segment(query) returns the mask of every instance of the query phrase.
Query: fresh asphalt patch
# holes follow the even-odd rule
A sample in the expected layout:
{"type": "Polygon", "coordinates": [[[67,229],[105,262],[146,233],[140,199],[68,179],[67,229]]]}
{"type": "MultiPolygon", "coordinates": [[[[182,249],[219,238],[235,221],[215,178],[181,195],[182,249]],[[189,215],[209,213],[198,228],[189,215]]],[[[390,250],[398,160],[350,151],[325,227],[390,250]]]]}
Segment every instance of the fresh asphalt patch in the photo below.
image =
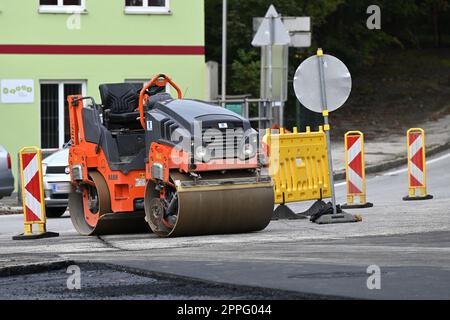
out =
{"type": "Polygon", "coordinates": [[[87,263],[77,264],[67,261],[47,265],[23,267],[9,270],[9,276],[5,276],[5,272],[0,278],[0,300],[7,300],[105,300],[207,300],[278,300],[343,299],[338,297],[310,294],[304,294],[280,290],[222,284],[163,274],[99,263],[87,263]],[[74,274],[71,266],[79,267],[79,286],[74,288],[74,274]]]}

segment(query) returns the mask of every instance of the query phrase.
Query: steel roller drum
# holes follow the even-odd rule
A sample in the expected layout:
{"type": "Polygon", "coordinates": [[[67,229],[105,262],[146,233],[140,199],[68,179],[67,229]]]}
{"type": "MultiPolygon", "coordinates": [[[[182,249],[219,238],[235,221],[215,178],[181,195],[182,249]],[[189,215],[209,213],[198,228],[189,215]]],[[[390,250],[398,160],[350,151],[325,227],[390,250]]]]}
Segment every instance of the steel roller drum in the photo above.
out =
{"type": "MultiPolygon", "coordinates": [[[[331,112],[337,110],[346,102],[350,95],[352,87],[352,81],[350,72],[344,63],[334,56],[328,55],[323,55],[324,72],[327,103],[326,109],[331,112]]],[[[294,81],[294,88],[297,98],[304,106],[310,110],[318,113],[322,113],[323,109],[320,78],[319,71],[319,65],[320,61],[318,56],[312,56],[304,61],[298,68],[295,74],[294,81]]]]}
{"type": "Polygon", "coordinates": [[[162,237],[173,237],[239,233],[244,233],[263,230],[267,227],[271,220],[274,206],[274,193],[271,181],[250,182],[254,177],[245,183],[229,183],[242,178],[231,175],[227,175],[228,182],[222,185],[216,183],[211,180],[204,181],[204,185],[198,185],[188,186],[190,178],[182,174],[171,174],[174,180],[180,181],[184,184],[177,187],[178,197],[178,219],[172,230],[152,230],[162,237]]]}

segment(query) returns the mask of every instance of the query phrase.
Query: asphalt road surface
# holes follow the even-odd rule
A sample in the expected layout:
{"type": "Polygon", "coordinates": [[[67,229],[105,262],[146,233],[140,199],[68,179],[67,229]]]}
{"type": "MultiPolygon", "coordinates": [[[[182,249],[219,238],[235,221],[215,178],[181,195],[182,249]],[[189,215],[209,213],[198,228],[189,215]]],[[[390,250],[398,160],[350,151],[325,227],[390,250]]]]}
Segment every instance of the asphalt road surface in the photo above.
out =
{"type": "MultiPolygon", "coordinates": [[[[76,234],[67,215],[61,219],[49,220],[48,230],[61,232],[60,238],[27,242],[12,242],[10,237],[22,230],[22,216],[0,216],[0,262],[4,265],[48,261],[52,259],[67,259],[82,262],[102,262],[152,272],[160,272],[219,283],[285,290],[292,292],[345,297],[376,299],[450,299],[450,211],[450,154],[444,154],[428,161],[428,172],[429,193],[436,197],[432,201],[404,202],[401,198],[408,194],[406,168],[367,178],[368,201],[375,203],[375,208],[350,211],[363,215],[364,222],[355,224],[316,225],[306,220],[272,222],[265,231],[253,234],[159,239],[153,234],[95,237],[81,237],[76,234]],[[380,289],[369,290],[367,283],[373,283],[367,268],[380,271],[380,289]]],[[[338,201],[345,203],[345,184],[337,183],[338,201]]],[[[308,208],[309,202],[290,206],[298,213],[308,208]]],[[[39,286],[39,281],[34,281],[35,286],[39,286]]]]}

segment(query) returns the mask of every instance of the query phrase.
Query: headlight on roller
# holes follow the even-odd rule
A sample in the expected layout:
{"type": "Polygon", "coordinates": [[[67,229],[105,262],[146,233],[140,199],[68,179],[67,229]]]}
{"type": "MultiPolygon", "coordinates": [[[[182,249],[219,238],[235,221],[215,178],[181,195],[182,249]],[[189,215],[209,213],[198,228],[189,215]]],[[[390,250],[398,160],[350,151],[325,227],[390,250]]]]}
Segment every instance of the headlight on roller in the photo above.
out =
{"type": "Polygon", "coordinates": [[[254,147],[250,144],[248,144],[244,146],[244,154],[246,158],[251,158],[255,155],[255,151],[254,147]]]}
{"type": "Polygon", "coordinates": [[[247,136],[244,141],[246,141],[245,142],[241,148],[240,156],[241,160],[247,160],[252,158],[256,155],[257,151],[257,137],[252,135],[251,136],[247,136]]]}
{"type": "Polygon", "coordinates": [[[206,148],[202,147],[204,146],[200,146],[196,148],[195,155],[197,159],[197,160],[201,161],[206,157],[207,151],[206,153],[206,148]]]}

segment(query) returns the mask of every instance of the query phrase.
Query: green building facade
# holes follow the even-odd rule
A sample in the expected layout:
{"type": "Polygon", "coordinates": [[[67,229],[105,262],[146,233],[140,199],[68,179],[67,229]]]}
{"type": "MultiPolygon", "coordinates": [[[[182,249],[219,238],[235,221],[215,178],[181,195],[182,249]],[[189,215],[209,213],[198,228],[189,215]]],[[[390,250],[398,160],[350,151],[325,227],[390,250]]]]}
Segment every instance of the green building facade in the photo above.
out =
{"type": "Polygon", "coordinates": [[[204,0],[0,0],[0,142],[12,155],[14,167],[17,162],[17,152],[24,146],[38,146],[44,149],[60,148],[68,139],[69,134],[67,106],[65,102],[67,95],[78,93],[94,97],[99,102],[98,86],[102,83],[129,82],[145,82],[158,73],[166,73],[181,87],[187,98],[205,99],[205,75],[204,0]]]}

